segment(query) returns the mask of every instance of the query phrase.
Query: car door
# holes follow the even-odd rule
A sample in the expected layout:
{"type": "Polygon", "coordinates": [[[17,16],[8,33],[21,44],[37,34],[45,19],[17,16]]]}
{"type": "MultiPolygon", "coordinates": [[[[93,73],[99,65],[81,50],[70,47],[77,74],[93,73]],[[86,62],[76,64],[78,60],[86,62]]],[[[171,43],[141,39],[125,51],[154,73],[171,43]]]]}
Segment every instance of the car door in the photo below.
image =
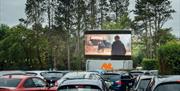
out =
{"type": "Polygon", "coordinates": [[[47,91],[46,82],[42,80],[39,78],[33,77],[35,78],[30,78],[25,81],[23,87],[24,87],[24,91],[47,91]]]}

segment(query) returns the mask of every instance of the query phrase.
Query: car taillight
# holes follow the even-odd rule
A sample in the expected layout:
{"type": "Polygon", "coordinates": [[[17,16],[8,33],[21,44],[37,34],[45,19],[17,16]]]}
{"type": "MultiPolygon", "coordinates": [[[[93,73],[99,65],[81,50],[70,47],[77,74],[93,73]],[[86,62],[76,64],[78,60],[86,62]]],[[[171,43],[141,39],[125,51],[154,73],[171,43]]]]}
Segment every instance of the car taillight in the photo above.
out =
{"type": "Polygon", "coordinates": [[[180,80],[175,81],[179,83],[180,83],[180,80]]]}
{"type": "Polygon", "coordinates": [[[119,85],[121,85],[126,84],[124,82],[120,81],[116,81],[115,83],[119,85]]]}

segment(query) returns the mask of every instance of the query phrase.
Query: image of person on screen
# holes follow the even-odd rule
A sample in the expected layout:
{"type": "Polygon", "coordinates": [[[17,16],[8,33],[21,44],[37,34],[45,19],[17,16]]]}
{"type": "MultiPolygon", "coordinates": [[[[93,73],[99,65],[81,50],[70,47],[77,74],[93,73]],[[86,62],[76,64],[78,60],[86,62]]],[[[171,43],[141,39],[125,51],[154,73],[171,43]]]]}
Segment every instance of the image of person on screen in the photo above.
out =
{"type": "Polygon", "coordinates": [[[114,38],[115,40],[112,45],[111,55],[125,55],[126,54],[126,50],[124,45],[120,40],[120,38],[117,34],[114,38]]]}
{"type": "Polygon", "coordinates": [[[99,41],[101,42],[98,42],[98,52],[104,52],[105,44],[104,45],[103,41],[99,41]]]}

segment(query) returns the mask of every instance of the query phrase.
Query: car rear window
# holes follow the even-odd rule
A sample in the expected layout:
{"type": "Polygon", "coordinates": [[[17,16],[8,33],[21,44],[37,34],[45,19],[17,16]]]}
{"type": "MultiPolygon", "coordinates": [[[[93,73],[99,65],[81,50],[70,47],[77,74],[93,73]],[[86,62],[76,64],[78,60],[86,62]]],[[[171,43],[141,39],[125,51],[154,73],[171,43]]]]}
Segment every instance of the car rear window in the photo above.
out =
{"type": "Polygon", "coordinates": [[[26,75],[35,76],[37,76],[37,73],[29,72],[27,72],[26,75]]]}
{"type": "Polygon", "coordinates": [[[68,73],[62,77],[63,79],[70,78],[68,79],[75,78],[85,78],[86,74],[87,73],[82,73],[74,72],[72,73],[68,73]]]}
{"type": "Polygon", "coordinates": [[[169,83],[167,84],[162,84],[157,87],[156,87],[154,91],[180,91],[180,83],[169,83]]]}
{"type": "Polygon", "coordinates": [[[59,78],[63,76],[64,74],[60,72],[43,72],[42,75],[44,77],[59,77],[59,78]]]}
{"type": "Polygon", "coordinates": [[[90,85],[69,85],[67,86],[63,86],[58,89],[58,91],[102,91],[98,86],[90,85]]]}
{"type": "Polygon", "coordinates": [[[104,74],[102,77],[106,80],[115,81],[120,80],[120,75],[116,74],[104,74]]]}
{"type": "Polygon", "coordinates": [[[9,78],[0,78],[0,87],[16,87],[19,83],[21,80],[22,79],[9,78]]]}
{"type": "Polygon", "coordinates": [[[131,75],[134,76],[142,75],[144,73],[142,72],[130,72],[131,75]]]}

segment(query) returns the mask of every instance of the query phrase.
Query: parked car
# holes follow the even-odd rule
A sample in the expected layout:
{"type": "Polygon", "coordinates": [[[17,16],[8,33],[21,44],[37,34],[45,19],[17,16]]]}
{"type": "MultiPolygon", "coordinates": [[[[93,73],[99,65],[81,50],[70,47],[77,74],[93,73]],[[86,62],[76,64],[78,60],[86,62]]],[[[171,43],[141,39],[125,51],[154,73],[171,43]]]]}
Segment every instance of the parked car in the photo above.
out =
{"type": "Polygon", "coordinates": [[[23,75],[7,75],[5,76],[1,76],[0,79],[0,91],[55,91],[58,89],[55,87],[51,87],[42,79],[38,77],[23,75]]]}
{"type": "MultiPolygon", "coordinates": [[[[152,88],[147,91],[180,91],[180,75],[172,75],[170,76],[164,76],[159,79],[161,80],[156,81],[155,85],[151,87],[152,88]]],[[[140,90],[143,91],[144,91],[144,89],[140,90]]]]}
{"type": "Polygon", "coordinates": [[[66,74],[60,79],[56,82],[56,85],[60,85],[64,80],[71,79],[76,79],[74,78],[78,79],[81,78],[94,79],[99,79],[103,80],[103,78],[96,72],[70,72],[66,74]]]}
{"type": "Polygon", "coordinates": [[[109,87],[110,90],[117,91],[123,91],[130,90],[130,89],[133,85],[133,80],[131,75],[130,75],[126,72],[116,72],[118,73],[114,72],[106,72],[108,73],[104,73],[102,76],[106,81],[107,82],[111,83],[109,87]]]}
{"type": "Polygon", "coordinates": [[[68,80],[64,80],[60,86],[59,84],[58,91],[108,91],[108,90],[103,84],[101,80],[95,79],[72,79],[70,80],[69,78],[68,80]]]}
{"type": "Polygon", "coordinates": [[[56,81],[60,79],[62,77],[67,73],[69,72],[66,71],[50,71],[46,72],[42,72],[42,76],[46,81],[47,82],[51,85],[49,86],[54,86],[56,81]]]}
{"type": "Polygon", "coordinates": [[[26,71],[26,73],[27,75],[36,76],[41,78],[44,79],[43,75],[42,77],[43,73],[44,72],[48,72],[48,70],[42,70],[44,71],[38,70],[34,70],[36,71],[26,71]]]}
{"type": "Polygon", "coordinates": [[[137,81],[135,85],[134,83],[134,87],[133,90],[136,91],[141,91],[142,88],[144,91],[146,91],[151,85],[152,84],[153,86],[154,82],[155,76],[150,76],[142,75],[141,77],[140,75],[138,82],[137,81]]]}

